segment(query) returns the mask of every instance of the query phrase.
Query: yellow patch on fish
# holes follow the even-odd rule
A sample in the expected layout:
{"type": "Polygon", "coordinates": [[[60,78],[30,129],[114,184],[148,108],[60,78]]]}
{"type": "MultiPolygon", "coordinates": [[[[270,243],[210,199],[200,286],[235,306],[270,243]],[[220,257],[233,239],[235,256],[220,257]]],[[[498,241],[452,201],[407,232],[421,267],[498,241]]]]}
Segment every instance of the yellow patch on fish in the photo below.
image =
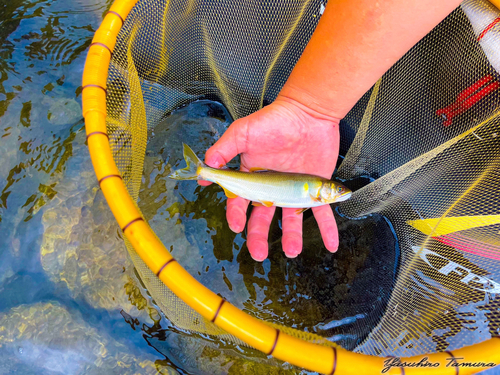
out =
{"type": "Polygon", "coordinates": [[[304,191],[307,192],[309,191],[309,185],[306,181],[306,183],[304,183],[304,191]]]}

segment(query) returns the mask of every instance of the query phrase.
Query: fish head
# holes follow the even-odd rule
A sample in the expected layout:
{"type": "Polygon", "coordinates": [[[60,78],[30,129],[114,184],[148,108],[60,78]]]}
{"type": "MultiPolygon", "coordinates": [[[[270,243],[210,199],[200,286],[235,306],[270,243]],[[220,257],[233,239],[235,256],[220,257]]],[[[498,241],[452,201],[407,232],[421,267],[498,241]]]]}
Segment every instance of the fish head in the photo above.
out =
{"type": "Polygon", "coordinates": [[[350,198],[352,193],[350,189],[339,183],[334,181],[325,181],[322,185],[320,191],[320,198],[323,203],[331,203],[344,201],[350,198]]]}

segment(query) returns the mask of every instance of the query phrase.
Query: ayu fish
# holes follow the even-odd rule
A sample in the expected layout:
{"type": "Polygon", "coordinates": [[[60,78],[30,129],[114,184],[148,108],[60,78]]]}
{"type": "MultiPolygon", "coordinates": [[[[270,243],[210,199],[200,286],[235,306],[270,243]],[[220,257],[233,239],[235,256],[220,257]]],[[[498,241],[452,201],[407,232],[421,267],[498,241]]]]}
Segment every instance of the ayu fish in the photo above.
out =
{"type": "Polygon", "coordinates": [[[217,184],[223,188],[228,198],[241,197],[251,201],[254,206],[262,205],[268,207],[273,206],[293,208],[298,208],[297,213],[301,213],[309,208],[347,200],[351,195],[351,190],[339,183],[317,176],[307,174],[291,173],[263,170],[245,172],[228,169],[217,169],[206,166],[196,155],[188,145],[184,144],[184,157],[187,164],[186,168],[177,170],[171,173],[168,177],[179,180],[206,180],[217,184]]]}

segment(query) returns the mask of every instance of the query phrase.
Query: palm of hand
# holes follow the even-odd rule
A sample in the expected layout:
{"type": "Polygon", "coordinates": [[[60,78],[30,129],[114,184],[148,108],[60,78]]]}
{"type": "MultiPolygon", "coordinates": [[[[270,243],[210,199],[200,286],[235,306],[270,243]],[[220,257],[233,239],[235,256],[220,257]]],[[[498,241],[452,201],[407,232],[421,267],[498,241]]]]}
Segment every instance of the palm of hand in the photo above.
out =
{"type": "Polygon", "coordinates": [[[297,111],[296,107],[286,102],[275,102],[269,106],[235,123],[238,128],[235,132],[237,142],[245,141],[246,145],[237,147],[246,149],[241,154],[241,160],[242,170],[248,170],[252,168],[261,168],[285,172],[307,173],[321,176],[326,178],[330,178],[334,170],[338,154],[338,127],[327,120],[318,120],[309,115],[297,111]]]}
{"type": "MultiPolygon", "coordinates": [[[[338,154],[339,143],[338,120],[326,118],[309,113],[296,105],[285,100],[276,100],[274,103],[244,118],[235,121],[228,129],[223,136],[206,154],[206,164],[215,167],[220,167],[237,155],[241,153],[241,170],[247,171],[254,167],[285,172],[305,173],[330,178],[334,170],[338,154]]],[[[254,207],[248,223],[247,245],[251,255],[257,261],[263,261],[268,256],[268,234],[271,221],[276,207],[254,207]]],[[[283,250],[288,257],[295,257],[302,251],[302,214],[297,214],[295,209],[283,208],[283,250]]],[[[336,251],[338,244],[338,232],[331,208],[327,205],[313,208],[325,245],[329,251],[336,251]]],[[[227,218],[230,228],[236,232],[240,232],[245,228],[246,212],[249,202],[241,198],[228,199],[227,218]]]]}

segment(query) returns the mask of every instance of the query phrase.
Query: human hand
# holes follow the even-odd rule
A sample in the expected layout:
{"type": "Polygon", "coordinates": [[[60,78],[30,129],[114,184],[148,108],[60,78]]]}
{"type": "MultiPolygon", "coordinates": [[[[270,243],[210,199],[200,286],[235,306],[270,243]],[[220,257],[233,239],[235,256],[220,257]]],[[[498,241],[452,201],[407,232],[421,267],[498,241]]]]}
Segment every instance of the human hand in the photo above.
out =
{"type": "MultiPolygon", "coordinates": [[[[326,178],[331,178],[338,157],[339,143],[339,120],[316,112],[291,99],[279,96],[273,103],[250,115],[234,122],[217,142],[206,152],[205,163],[212,167],[219,168],[241,153],[241,171],[248,171],[252,168],[260,168],[285,172],[303,173],[316,175],[326,178]]],[[[254,207],[248,223],[247,246],[253,259],[261,262],[268,257],[268,235],[270,226],[276,207],[254,207]]],[[[287,257],[294,258],[302,251],[302,224],[303,214],[296,214],[296,208],[283,208],[283,229],[282,246],[287,257]]],[[[338,231],[331,207],[324,205],[312,209],[320,230],[326,248],[332,253],[338,249],[338,231]]],[[[244,228],[249,201],[240,197],[228,198],[226,215],[230,229],[239,234],[244,228]]],[[[198,181],[202,185],[210,185],[208,181],[198,181]]]]}

